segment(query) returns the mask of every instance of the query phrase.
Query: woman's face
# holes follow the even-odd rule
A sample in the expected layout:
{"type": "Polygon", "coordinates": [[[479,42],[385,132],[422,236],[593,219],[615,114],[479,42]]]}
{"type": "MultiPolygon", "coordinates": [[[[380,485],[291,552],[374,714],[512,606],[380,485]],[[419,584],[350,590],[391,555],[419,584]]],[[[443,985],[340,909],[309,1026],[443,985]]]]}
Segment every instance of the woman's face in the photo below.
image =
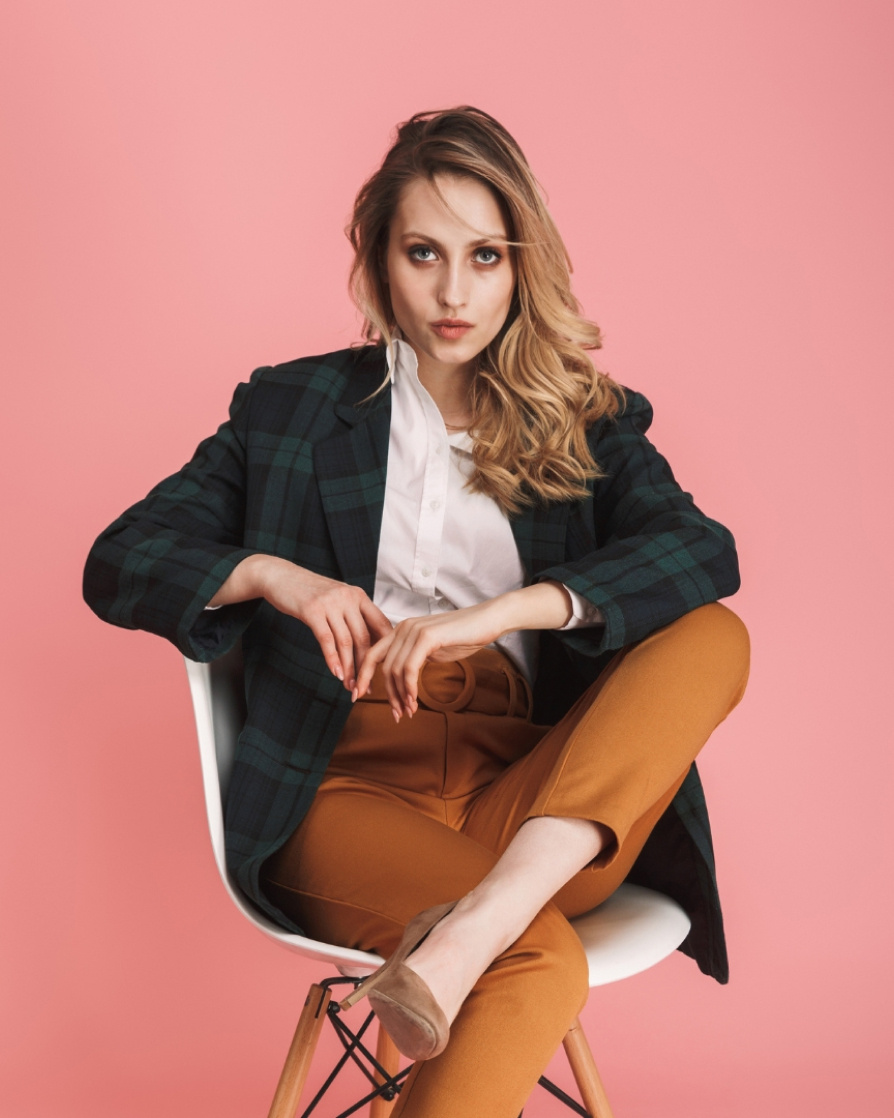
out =
{"type": "Polygon", "coordinates": [[[506,321],[515,287],[516,273],[512,252],[507,246],[508,230],[495,196],[487,186],[475,179],[438,175],[436,182],[444,202],[428,179],[415,179],[403,190],[391,225],[386,258],[387,279],[395,319],[404,337],[417,353],[420,374],[469,372],[477,355],[491,342],[506,321]]]}

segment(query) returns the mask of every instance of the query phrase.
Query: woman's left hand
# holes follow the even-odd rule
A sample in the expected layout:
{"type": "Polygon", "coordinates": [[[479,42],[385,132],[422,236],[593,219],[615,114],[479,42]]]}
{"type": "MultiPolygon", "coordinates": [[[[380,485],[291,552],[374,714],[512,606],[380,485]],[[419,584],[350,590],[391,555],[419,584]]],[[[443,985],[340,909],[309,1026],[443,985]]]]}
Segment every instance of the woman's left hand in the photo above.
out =
{"type": "Polygon", "coordinates": [[[569,620],[571,613],[569,595],[559,583],[544,582],[502,595],[480,604],[444,613],[406,619],[370,648],[363,662],[352,697],[356,699],[367,692],[377,666],[381,672],[396,721],[404,714],[412,717],[418,706],[418,680],[420,671],[427,660],[448,661],[466,658],[508,633],[516,630],[560,628],[569,620]]]}

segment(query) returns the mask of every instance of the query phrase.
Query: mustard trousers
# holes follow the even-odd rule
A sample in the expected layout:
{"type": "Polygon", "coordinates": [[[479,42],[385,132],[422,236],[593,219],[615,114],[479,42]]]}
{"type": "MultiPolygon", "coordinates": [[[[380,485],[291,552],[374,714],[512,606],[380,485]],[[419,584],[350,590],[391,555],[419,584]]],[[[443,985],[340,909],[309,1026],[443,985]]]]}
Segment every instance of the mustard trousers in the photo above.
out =
{"type": "Polygon", "coordinates": [[[584,951],[568,920],[605,900],[623,880],[706,739],[742,697],[748,672],[748,636],[736,614],[718,603],[699,608],[620,653],[554,728],[532,724],[527,684],[504,655],[488,648],[461,662],[426,665],[421,678],[419,711],[395,724],[380,681],[352,711],[310,811],[286,844],[265,866],[264,887],[273,902],[317,939],[390,955],[409,920],[422,909],[459,898],[481,881],[526,819],[544,815],[585,818],[610,827],[616,842],[560,889],[523,935],[484,972],[452,1025],[449,1045],[439,1057],[415,1065],[401,1093],[393,1118],[515,1118],[588,996],[588,972],[584,951]]]}

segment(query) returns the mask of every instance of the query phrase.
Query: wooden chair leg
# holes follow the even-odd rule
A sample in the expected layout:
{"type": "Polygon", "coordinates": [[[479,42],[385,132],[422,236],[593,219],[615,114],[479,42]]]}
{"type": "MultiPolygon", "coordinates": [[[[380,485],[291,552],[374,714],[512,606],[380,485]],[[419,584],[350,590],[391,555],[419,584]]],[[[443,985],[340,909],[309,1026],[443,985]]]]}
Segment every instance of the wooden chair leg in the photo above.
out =
{"type": "Polygon", "coordinates": [[[588,1043],[579,1019],[575,1019],[564,1039],[563,1043],[568,1060],[585,1108],[589,1111],[591,1118],[614,1118],[588,1043]]]}
{"type": "Polygon", "coordinates": [[[291,1044],[267,1118],[294,1118],[315,1050],[331,996],[329,990],[314,983],[310,988],[291,1044]]]}
{"type": "MultiPolygon", "coordinates": [[[[395,1075],[399,1069],[400,1063],[400,1055],[393,1041],[384,1028],[379,1024],[376,1054],[376,1058],[390,1076],[395,1075]]],[[[396,1102],[396,1098],[389,1101],[382,1096],[378,1096],[370,1103],[370,1118],[388,1118],[396,1102]]],[[[384,1081],[376,1072],[376,1081],[380,1083],[384,1081]]]]}

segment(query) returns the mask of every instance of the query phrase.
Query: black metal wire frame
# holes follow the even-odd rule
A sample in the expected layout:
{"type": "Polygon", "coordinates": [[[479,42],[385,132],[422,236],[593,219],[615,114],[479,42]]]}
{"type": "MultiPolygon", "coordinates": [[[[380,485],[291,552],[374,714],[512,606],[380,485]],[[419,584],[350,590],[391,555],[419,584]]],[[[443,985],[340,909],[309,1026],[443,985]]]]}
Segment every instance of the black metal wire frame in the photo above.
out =
{"type": "MultiPolygon", "coordinates": [[[[583,1118],[592,1118],[589,1112],[579,1103],[562,1089],[544,1076],[539,1079],[538,1084],[563,1103],[574,1112],[583,1118]]],[[[524,1118],[524,1110],[519,1114],[519,1118],[524,1118]]]]}
{"type": "MultiPolygon", "coordinates": [[[[317,1093],[299,1118],[309,1118],[337,1076],[350,1060],[357,1066],[373,1088],[369,1093],[333,1118],[347,1118],[379,1096],[391,1100],[399,1093],[402,1082],[410,1072],[411,1064],[393,1076],[379,1063],[375,1056],[363,1042],[363,1037],[373,1020],[374,1014],[370,1012],[356,1032],[344,1022],[337,999],[331,998],[327,1008],[327,1017],[345,1050],[317,1093]],[[377,1074],[382,1082],[376,1079],[377,1074]]],[[[349,983],[356,986],[360,980],[341,977],[334,977],[322,981],[319,985],[330,990],[332,986],[344,983],[349,983]]]]}
{"type": "MultiPolygon", "coordinates": [[[[379,1096],[392,1100],[399,1094],[403,1081],[409,1074],[412,1064],[391,1076],[364,1043],[362,1039],[372,1022],[375,1014],[370,1012],[356,1032],[343,1021],[338,1001],[332,997],[327,1007],[327,1016],[345,1050],[323,1084],[299,1118],[309,1118],[331,1085],[349,1060],[353,1061],[373,1087],[369,1093],[333,1118],[347,1118],[379,1096]],[[377,1082],[376,1075],[380,1076],[382,1083],[377,1082]]],[[[591,1118],[589,1112],[578,1102],[543,1075],[539,1080],[539,1085],[563,1103],[581,1118],[591,1118]]],[[[328,989],[338,984],[349,983],[356,987],[360,980],[343,977],[334,977],[322,981],[319,985],[328,989]]]]}
{"type": "Polygon", "coordinates": [[[579,1103],[562,1089],[544,1076],[538,1080],[540,1086],[562,1102],[575,1113],[583,1118],[592,1118],[589,1112],[579,1103]]]}

